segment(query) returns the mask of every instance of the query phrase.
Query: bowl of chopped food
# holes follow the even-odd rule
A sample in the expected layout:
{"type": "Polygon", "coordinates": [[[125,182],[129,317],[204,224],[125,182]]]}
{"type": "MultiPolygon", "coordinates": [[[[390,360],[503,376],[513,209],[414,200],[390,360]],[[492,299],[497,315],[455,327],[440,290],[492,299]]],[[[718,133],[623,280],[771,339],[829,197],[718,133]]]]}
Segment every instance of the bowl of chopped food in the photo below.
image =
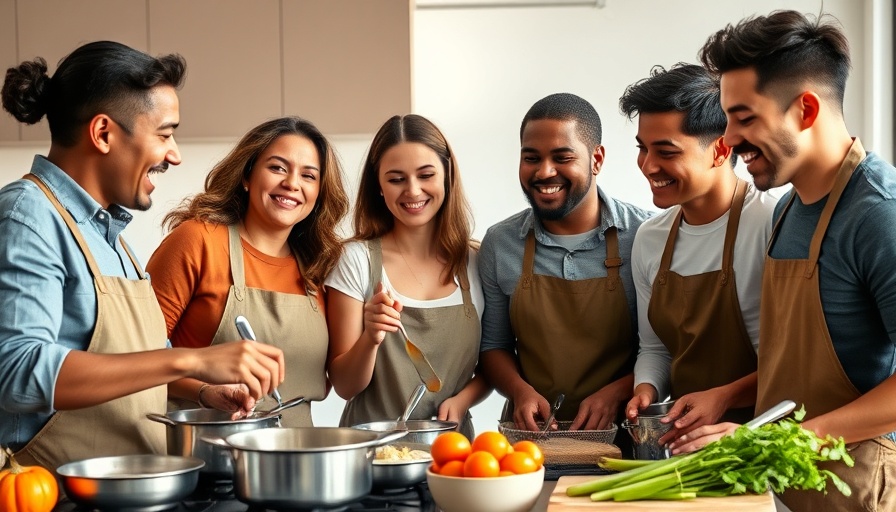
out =
{"type": "Polygon", "coordinates": [[[376,448],[373,463],[373,487],[380,490],[408,488],[426,480],[426,470],[432,462],[428,444],[398,442],[376,448]]]}

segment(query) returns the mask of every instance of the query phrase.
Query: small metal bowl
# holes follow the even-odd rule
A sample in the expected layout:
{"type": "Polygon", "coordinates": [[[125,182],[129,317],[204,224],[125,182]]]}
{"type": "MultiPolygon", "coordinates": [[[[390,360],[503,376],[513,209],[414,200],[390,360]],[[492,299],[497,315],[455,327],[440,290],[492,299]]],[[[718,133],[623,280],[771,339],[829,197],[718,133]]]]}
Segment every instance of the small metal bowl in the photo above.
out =
{"type": "Polygon", "coordinates": [[[126,455],[122,456],[94,458],[65,464],[57,469],[64,491],[70,500],[89,509],[151,512],[169,509],[191,494],[197,486],[199,471],[206,463],[198,458],[164,455],[126,455]]]}
{"type": "MultiPolygon", "coordinates": [[[[394,490],[407,488],[422,482],[426,480],[426,470],[433,462],[431,458],[395,461],[373,459],[373,488],[381,490],[394,490]]],[[[390,444],[399,449],[406,447],[410,450],[416,450],[429,451],[431,445],[418,443],[406,443],[401,439],[390,444]]]]}
{"type": "MultiPolygon", "coordinates": [[[[429,420],[407,420],[404,426],[408,432],[406,436],[402,439],[402,443],[415,443],[429,445],[442,433],[457,430],[458,423],[451,421],[429,420]]],[[[396,431],[399,426],[399,421],[379,421],[355,425],[351,428],[379,432],[389,432],[396,431]]]]}

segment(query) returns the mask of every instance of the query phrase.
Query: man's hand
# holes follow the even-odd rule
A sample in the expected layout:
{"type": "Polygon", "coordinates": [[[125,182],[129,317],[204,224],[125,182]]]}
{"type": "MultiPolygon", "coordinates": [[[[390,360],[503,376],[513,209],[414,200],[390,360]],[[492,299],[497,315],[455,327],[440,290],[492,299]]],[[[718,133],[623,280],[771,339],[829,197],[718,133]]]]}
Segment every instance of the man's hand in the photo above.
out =
{"type": "Polygon", "coordinates": [[[728,408],[728,397],[721,388],[713,388],[708,390],[684,395],[677,400],[661,423],[673,423],[671,430],[658,440],[661,446],[701,426],[716,424],[728,408]]]}
{"type": "Polygon", "coordinates": [[[189,376],[214,384],[245,384],[251,397],[257,399],[268,394],[276,387],[281,384],[285,376],[285,365],[283,353],[279,348],[263,343],[241,340],[198,349],[171,349],[182,351],[186,357],[191,358],[193,370],[189,376]]]}
{"type": "MultiPolygon", "coordinates": [[[[535,419],[537,415],[540,419],[545,420],[550,416],[550,405],[547,400],[532,388],[527,386],[527,390],[512,397],[513,407],[514,407],[513,416],[514,422],[517,428],[533,431],[537,431],[541,430],[538,426],[535,419]]],[[[550,427],[556,430],[556,424],[550,427]]]]}
{"type": "Polygon", "coordinates": [[[673,455],[692,452],[702,448],[708,444],[719,439],[724,436],[732,434],[740,425],[733,423],[718,423],[720,424],[707,425],[697,428],[686,434],[680,436],[670,443],[669,447],[673,455]]]}
{"type": "Polygon", "coordinates": [[[633,375],[629,374],[608,384],[582,401],[579,407],[578,412],[571,425],[569,430],[602,430],[610,428],[611,424],[616,420],[616,416],[623,402],[629,399],[632,393],[633,375]]]}

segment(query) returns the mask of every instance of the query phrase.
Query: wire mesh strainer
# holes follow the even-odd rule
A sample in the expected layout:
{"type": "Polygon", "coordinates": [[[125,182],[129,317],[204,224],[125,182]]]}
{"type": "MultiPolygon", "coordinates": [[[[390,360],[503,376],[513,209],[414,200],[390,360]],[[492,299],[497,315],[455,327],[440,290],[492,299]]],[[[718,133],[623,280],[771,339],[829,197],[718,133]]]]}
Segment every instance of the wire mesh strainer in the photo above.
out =
{"type": "Polygon", "coordinates": [[[538,440],[544,424],[538,423],[539,431],[533,431],[518,429],[513,422],[501,422],[498,429],[508,440],[512,444],[522,440],[537,441],[545,457],[545,464],[596,464],[599,456],[618,457],[622,456],[619,448],[612,444],[618,429],[617,425],[613,424],[611,429],[603,430],[579,430],[569,431],[572,421],[558,421],[558,429],[553,431],[549,430],[542,439],[538,440]]]}

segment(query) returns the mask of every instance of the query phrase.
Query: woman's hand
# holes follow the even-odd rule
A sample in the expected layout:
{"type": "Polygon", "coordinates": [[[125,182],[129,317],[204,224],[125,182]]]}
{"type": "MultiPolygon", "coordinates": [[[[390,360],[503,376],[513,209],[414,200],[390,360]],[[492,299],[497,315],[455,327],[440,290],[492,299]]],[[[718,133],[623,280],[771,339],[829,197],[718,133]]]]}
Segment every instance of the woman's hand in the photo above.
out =
{"type": "Polygon", "coordinates": [[[402,308],[401,303],[393,299],[382,283],[378,283],[370,300],[364,306],[364,330],[363,334],[375,344],[379,345],[385,338],[386,332],[396,332],[400,323],[400,312],[402,308]]]}
{"type": "Polygon", "coordinates": [[[469,404],[464,400],[457,396],[453,396],[445,400],[439,405],[437,419],[441,421],[451,421],[456,422],[458,425],[462,425],[469,409],[469,404]]]}
{"type": "Polygon", "coordinates": [[[201,405],[208,407],[232,413],[231,419],[237,419],[245,417],[253,411],[256,401],[249,393],[247,386],[243,384],[227,384],[225,385],[206,385],[201,388],[199,397],[201,405]]]}

